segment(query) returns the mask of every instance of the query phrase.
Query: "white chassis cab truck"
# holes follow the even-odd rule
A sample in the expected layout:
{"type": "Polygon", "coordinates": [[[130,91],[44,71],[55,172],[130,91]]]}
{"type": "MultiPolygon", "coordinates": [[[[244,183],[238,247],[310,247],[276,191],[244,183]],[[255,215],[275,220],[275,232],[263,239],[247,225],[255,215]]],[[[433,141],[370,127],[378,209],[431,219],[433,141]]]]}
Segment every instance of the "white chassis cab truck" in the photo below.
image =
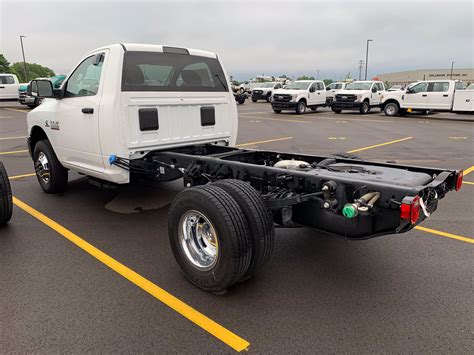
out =
{"type": "Polygon", "coordinates": [[[346,88],[338,92],[334,97],[331,107],[335,113],[340,113],[344,110],[357,110],[362,114],[366,114],[374,107],[379,107],[381,95],[385,92],[385,87],[383,81],[356,81],[358,82],[353,82],[347,85],[346,88]]]}
{"type": "MultiPolygon", "coordinates": [[[[275,224],[288,227],[307,227],[347,239],[358,240],[389,234],[406,232],[430,216],[447,192],[459,189],[462,183],[462,171],[371,162],[352,156],[341,154],[321,156],[233,148],[237,134],[237,107],[227,76],[216,54],[198,50],[157,45],[129,44],[114,44],[94,50],[83,57],[59,89],[54,89],[50,80],[36,80],[29,87],[29,94],[45,99],[42,104],[28,114],[28,143],[40,187],[47,193],[63,193],[67,188],[69,170],[74,170],[101,184],[127,184],[132,176],[140,184],[140,177],[160,182],[182,179],[185,188],[176,195],[169,209],[168,233],[172,251],[185,276],[195,285],[210,292],[223,293],[232,285],[252,277],[268,260],[272,252],[275,224]]],[[[304,89],[283,91],[297,96],[312,85],[319,82],[298,83],[304,89]]],[[[324,100],[311,101],[313,105],[323,104],[324,100]]]]}
{"type": "Polygon", "coordinates": [[[307,107],[311,108],[311,110],[316,111],[318,107],[326,106],[326,97],[327,95],[324,83],[323,81],[315,80],[298,80],[289,84],[283,89],[275,90],[272,97],[272,107],[275,113],[280,113],[284,110],[294,110],[297,114],[301,114],[305,113],[307,107]]]}
{"type": "Polygon", "coordinates": [[[405,115],[407,112],[416,111],[452,111],[462,113],[474,112],[472,104],[474,100],[474,90],[463,90],[463,83],[459,81],[449,80],[431,80],[429,81],[420,81],[409,86],[406,90],[400,91],[387,92],[382,95],[381,104],[381,108],[387,116],[405,115]]]}
{"type": "Polygon", "coordinates": [[[329,106],[332,102],[336,93],[346,88],[346,87],[348,83],[344,82],[334,82],[326,86],[327,95],[326,100],[326,101],[329,106]]]}
{"type": "Polygon", "coordinates": [[[19,96],[19,82],[17,76],[13,74],[8,74],[0,73],[0,100],[18,100],[19,96]]]}

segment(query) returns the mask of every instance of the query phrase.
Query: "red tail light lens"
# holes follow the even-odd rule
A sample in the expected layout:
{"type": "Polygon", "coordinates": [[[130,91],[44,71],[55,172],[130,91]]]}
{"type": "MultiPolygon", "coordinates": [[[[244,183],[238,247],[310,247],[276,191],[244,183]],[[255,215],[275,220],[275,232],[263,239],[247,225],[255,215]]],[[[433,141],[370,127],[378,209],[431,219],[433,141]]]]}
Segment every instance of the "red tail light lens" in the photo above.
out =
{"type": "Polygon", "coordinates": [[[420,205],[419,196],[414,196],[416,197],[405,197],[402,201],[402,203],[400,207],[401,212],[400,214],[400,218],[405,220],[409,220],[411,224],[415,224],[418,220],[420,215],[420,205]]]}
{"type": "Polygon", "coordinates": [[[456,179],[455,190],[458,191],[461,189],[463,181],[463,170],[459,170],[456,176],[456,179]]]}

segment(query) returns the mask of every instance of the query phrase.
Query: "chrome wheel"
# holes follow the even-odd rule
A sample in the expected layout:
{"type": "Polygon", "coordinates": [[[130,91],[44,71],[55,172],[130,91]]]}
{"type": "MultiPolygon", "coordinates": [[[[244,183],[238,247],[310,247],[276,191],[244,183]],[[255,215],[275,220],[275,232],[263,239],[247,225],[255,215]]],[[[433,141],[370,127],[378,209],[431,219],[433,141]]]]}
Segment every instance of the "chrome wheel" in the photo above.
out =
{"type": "Polygon", "coordinates": [[[35,170],[38,177],[46,184],[48,184],[50,180],[50,166],[48,160],[46,156],[43,152],[40,152],[36,161],[35,166],[35,170]]]}
{"type": "Polygon", "coordinates": [[[189,262],[194,266],[204,271],[210,270],[216,265],[219,254],[219,248],[217,234],[214,227],[205,215],[195,210],[190,210],[183,214],[179,222],[179,238],[180,244],[189,262]]]}

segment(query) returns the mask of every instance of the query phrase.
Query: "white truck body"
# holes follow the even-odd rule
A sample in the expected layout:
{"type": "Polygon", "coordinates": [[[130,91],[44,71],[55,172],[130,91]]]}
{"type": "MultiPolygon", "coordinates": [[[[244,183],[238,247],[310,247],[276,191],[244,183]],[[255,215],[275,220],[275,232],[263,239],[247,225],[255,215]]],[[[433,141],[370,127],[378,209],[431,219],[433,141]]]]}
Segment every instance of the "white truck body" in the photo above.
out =
{"type": "Polygon", "coordinates": [[[463,85],[461,82],[452,80],[431,80],[427,81],[419,81],[409,86],[406,90],[389,92],[382,95],[381,107],[384,111],[386,115],[391,116],[401,113],[413,110],[420,111],[432,110],[447,111],[459,111],[472,112],[473,90],[462,90],[463,85]]]}
{"type": "Polygon", "coordinates": [[[255,102],[258,100],[265,100],[270,103],[272,94],[275,90],[283,89],[283,84],[280,82],[267,82],[265,83],[261,83],[253,89],[252,90],[251,95],[252,93],[252,101],[255,102]]]}
{"type": "Polygon", "coordinates": [[[341,92],[339,91],[344,90],[347,85],[347,83],[343,82],[335,82],[326,86],[327,94],[327,100],[331,103],[336,93],[341,92]]]}
{"type": "Polygon", "coordinates": [[[368,112],[370,108],[379,106],[382,94],[386,91],[383,81],[357,81],[349,84],[342,90],[336,93],[332,102],[332,110],[339,114],[343,110],[358,110],[364,114],[368,112]]]}
{"type": "Polygon", "coordinates": [[[6,74],[1,73],[0,76],[0,100],[18,100],[19,96],[19,82],[17,76],[13,74],[5,73],[6,74]]]}
{"type": "Polygon", "coordinates": [[[298,80],[289,84],[283,89],[275,90],[272,96],[272,107],[276,113],[281,112],[281,110],[296,110],[297,113],[304,113],[307,106],[308,107],[314,110],[318,107],[325,106],[327,93],[324,82],[319,80],[298,80]],[[304,102],[304,109],[301,111],[302,102],[304,102]]]}
{"type": "Polygon", "coordinates": [[[109,157],[115,155],[130,159],[144,156],[147,152],[203,143],[214,143],[224,145],[234,145],[237,137],[237,108],[226,74],[215,53],[197,50],[144,44],[114,44],[94,50],[84,56],[64,82],[61,88],[65,93],[61,99],[47,99],[27,116],[30,147],[38,134],[44,133],[51,144],[61,164],[67,168],[114,183],[129,183],[129,172],[108,163],[109,157]],[[203,123],[203,118],[213,112],[214,122],[203,123]],[[157,114],[156,127],[147,127],[157,114]],[[174,81],[173,86],[166,84],[171,77],[174,81]],[[93,64],[97,56],[101,62],[93,64]],[[174,64],[180,60],[185,64],[174,64]],[[125,69],[124,60],[129,63],[125,69]],[[68,94],[71,89],[76,94],[68,94]]]}

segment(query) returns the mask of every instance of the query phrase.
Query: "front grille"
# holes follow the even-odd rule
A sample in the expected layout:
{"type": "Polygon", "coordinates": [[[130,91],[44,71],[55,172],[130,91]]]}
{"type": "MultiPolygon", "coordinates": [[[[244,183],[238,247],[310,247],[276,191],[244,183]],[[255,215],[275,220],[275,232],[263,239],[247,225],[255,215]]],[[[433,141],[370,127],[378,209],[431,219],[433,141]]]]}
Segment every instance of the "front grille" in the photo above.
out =
{"type": "Polygon", "coordinates": [[[264,92],[261,90],[253,90],[253,94],[260,95],[264,92]]]}
{"type": "Polygon", "coordinates": [[[27,96],[27,92],[19,92],[19,97],[22,98],[28,97],[27,96]]]}
{"type": "Polygon", "coordinates": [[[273,97],[274,102],[287,102],[291,101],[291,95],[287,94],[274,94],[273,97]]]}
{"type": "Polygon", "coordinates": [[[357,98],[356,95],[350,94],[336,94],[336,101],[339,102],[343,102],[341,103],[348,102],[354,102],[356,99],[357,98]]]}

